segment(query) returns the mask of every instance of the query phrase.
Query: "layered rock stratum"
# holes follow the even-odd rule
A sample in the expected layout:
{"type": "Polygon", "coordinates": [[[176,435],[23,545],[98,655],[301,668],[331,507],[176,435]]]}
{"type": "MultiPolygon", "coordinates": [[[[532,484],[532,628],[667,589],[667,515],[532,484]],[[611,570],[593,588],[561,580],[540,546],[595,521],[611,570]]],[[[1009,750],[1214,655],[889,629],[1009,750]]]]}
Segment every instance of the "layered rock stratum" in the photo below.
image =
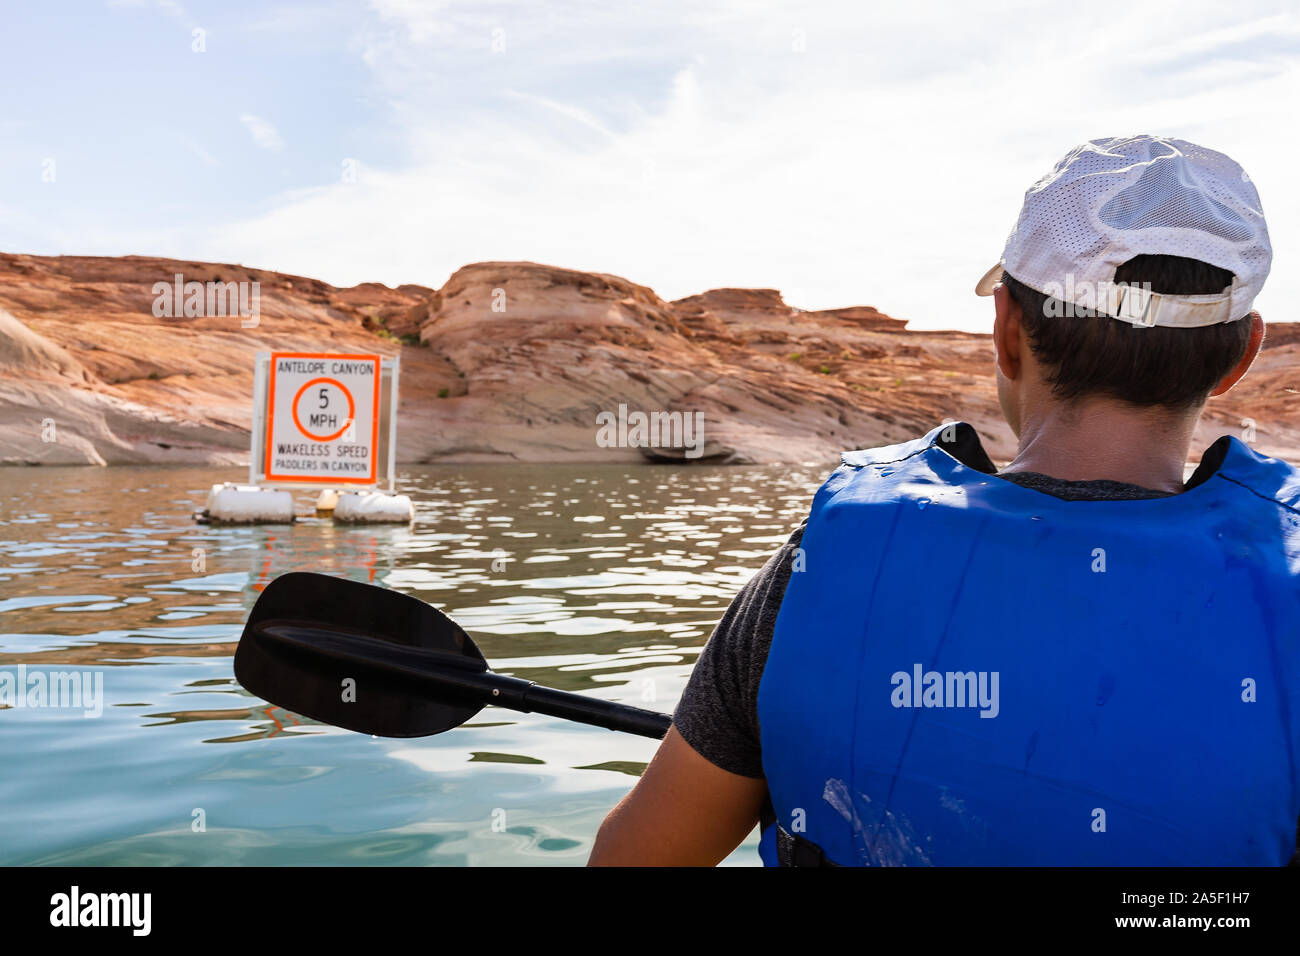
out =
{"type": "MultiPolygon", "coordinates": [[[[908,331],[905,322],[864,306],[818,311],[795,309],[772,289],[717,289],[671,302],[621,277],[523,262],[479,262],[457,270],[440,289],[367,283],[344,289],[313,279],[235,265],[128,256],[117,258],[0,254],[0,462],[8,464],[247,463],[255,355],[268,350],[374,352],[401,357],[398,459],[402,462],[623,462],[684,459],[683,449],[607,447],[598,441],[598,415],[619,409],[704,415],[703,462],[834,461],[838,451],[910,439],[947,419],[975,425],[995,460],[1014,455],[1014,439],[998,411],[989,336],[955,331],[908,331]],[[232,315],[155,317],[155,285],[179,274],[187,281],[259,283],[259,317],[254,328],[232,315]]],[[[1193,455],[1222,434],[1253,430],[1253,444],[1266,453],[1300,461],[1300,324],[1271,324],[1264,350],[1244,382],[1206,407],[1193,455]]]]}

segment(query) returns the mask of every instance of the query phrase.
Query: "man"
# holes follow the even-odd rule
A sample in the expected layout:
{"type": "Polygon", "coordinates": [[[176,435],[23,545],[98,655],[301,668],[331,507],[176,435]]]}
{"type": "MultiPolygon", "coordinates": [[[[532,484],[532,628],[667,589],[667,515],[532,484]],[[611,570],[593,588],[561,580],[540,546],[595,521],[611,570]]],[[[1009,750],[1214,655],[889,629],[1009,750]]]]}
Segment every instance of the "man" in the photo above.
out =
{"type": "Polygon", "coordinates": [[[1075,149],[1029,191],[999,263],[976,288],[993,298],[998,391],[1003,412],[1019,440],[1017,457],[997,472],[967,424],[941,425],[915,442],[850,453],[816,494],[808,520],[735,599],[704,650],[660,750],[632,792],[607,816],[590,859],[593,864],[716,864],[761,821],[760,854],[768,865],[1281,865],[1295,852],[1300,786],[1300,472],[1228,435],[1214,443],[1184,482],[1191,438],[1207,397],[1228,391],[1246,372],[1262,344],[1263,322],[1251,308],[1271,265],[1271,250],[1258,196],[1247,175],[1228,157],[1181,140],[1142,136],[1096,140],[1075,149]]]}

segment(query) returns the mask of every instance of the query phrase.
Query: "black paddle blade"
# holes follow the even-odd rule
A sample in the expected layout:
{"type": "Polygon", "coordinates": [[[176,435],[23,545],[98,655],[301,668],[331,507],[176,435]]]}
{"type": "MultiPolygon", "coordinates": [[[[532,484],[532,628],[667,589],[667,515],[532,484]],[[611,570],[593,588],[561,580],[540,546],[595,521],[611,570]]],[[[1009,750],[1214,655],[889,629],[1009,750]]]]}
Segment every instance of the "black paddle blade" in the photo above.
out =
{"type": "Polygon", "coordinates": [[[249,692],[293,712],[349,730],[387,737],[429,736],[463,724],[485,706],[482,692],[473,685],[487,673],[487,663],[469,636],[441,612],[418,599],[392,590],[316,573],[291,572],[272,581],[258,599],[246,623],[234,659],[235,678],[249,692]],[[431,700],[427,686],[431,673],[439,674],[449,687],[431,700]]]}

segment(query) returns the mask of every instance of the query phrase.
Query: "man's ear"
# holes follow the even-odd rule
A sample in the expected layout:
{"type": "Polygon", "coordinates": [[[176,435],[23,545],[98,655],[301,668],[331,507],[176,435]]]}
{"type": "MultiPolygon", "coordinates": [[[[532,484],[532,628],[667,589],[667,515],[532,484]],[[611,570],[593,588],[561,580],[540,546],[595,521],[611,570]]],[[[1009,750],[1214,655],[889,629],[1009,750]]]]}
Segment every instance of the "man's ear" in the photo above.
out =
{"type": "Polygon", "coordinates": [[[1264,323],[1258,312],[1252,311],[1249,317],[1251,324],[1250,338],[1245,353],[1241,359],[1210,393],[1211,397],[1223,394],[1233,387],[1245,374],[1260,350],[1264,336],[1264,323]]]}
{"type": "Polygon", "coordinates": [[[1021,349],[1023,341],[1020,306],[1011,295],[1004,284],[1000,283],[994,287],[995,320],[993,336],[996,351],[998,368],[1007,379],[1015,380],[1020,376],[1021,364],[1021,349]]]}

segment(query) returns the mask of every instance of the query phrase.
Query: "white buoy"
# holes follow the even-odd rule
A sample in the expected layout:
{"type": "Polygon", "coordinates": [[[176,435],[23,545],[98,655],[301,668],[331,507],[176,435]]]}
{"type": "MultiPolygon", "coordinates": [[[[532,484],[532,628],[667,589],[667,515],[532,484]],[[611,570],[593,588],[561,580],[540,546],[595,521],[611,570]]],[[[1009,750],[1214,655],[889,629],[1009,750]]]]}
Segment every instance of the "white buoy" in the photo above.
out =
{"type": "Polygon", "coordinates": [[[228,482],[211,486],[206,500],[203,515],[209,522],[227,524],[290,523],[295,520],[293,495],[288,491],[267,489],[254,485],[243,485],[228,482]]]}
{"type": "Polygon", "coordinates": [[[339,495],[333,511],[333,517],[336,522],[347,523],[410,523],[414,517],[413,506],[408,495],[393,495],[366,491],[368,492],[346,492],[339,495]]]}

